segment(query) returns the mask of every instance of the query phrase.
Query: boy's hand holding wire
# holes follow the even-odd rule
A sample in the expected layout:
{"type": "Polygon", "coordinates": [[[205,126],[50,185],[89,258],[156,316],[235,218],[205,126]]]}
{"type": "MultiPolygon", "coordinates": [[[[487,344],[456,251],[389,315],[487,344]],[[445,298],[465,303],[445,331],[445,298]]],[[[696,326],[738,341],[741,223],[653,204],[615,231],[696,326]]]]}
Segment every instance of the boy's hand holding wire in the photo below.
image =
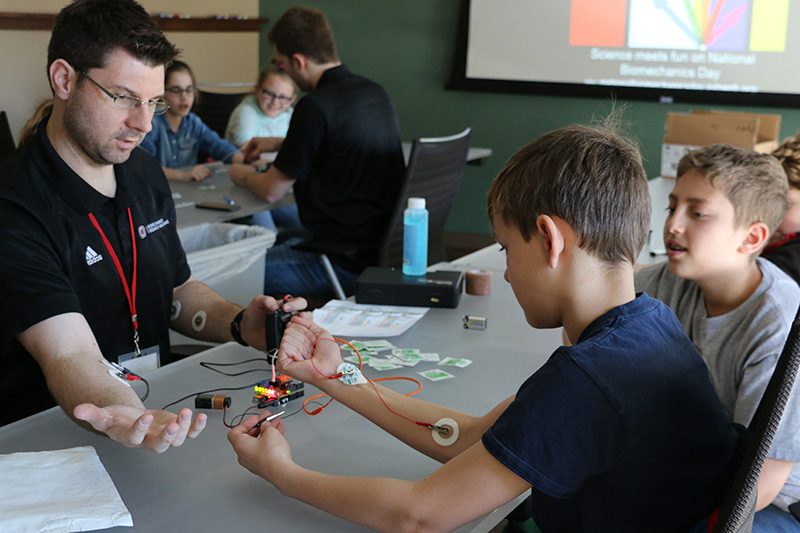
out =
{"type": "Polygon", "coordinates": [[[283,435],[285,429],[279,417],[272,420],[263,422],[259,428],[253,429],[264,415],[250,417],[234,428],[228,434],[228,439],[238,456],[238,462],[253,473],[273,482],[282,468],[293,465],[290,448],[283,435]]]}

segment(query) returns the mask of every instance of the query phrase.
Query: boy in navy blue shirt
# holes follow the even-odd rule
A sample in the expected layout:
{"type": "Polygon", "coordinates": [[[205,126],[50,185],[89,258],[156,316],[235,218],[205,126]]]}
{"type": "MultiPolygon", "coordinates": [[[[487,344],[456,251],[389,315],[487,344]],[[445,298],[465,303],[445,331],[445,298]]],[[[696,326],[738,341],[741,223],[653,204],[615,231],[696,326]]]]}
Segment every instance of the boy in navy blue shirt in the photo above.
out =
{"type": "Polygon", "coordinates": [[[649,231],[650,203],[646,179],[638,150],[616,134],[601,129],[573,126],[551,132],[517,152],[493,183],[488,193],[488,210],[497,241],[507,252],[505,279],[509,282],[530,326],[538,328],[563,328],[576,345],[562,347],[510,397],[481,418],[406,397],[385,388],[356,380],[358,372],[330,380],[343,372],[340,352],[333,342],[314,342],[332,336],[315,324],[295,317],[285,334],[279,357],[281,371],[314,385],[410,445],[446,464],[420,481],[331,476],[303,469],[293,462],[278,419],[255,430],[256,416],[231,431],[229,437],[242,465],[273,483],[282,493],[352,521],[380,530],[451,530],[497,508],[531,488],[533,518],[543,531],[702,531],[709,515],[718,505],[736,453],[738,434],[713,390],[706,367],[673,314],[664,304],[633,290],[633,265],[649,231]],[[382,406],[376,390],[391,408],[414,420],[451,419],[460,431],[439,434],[454,441],[443,447],[427,428],[414,425],[382,406]]]}

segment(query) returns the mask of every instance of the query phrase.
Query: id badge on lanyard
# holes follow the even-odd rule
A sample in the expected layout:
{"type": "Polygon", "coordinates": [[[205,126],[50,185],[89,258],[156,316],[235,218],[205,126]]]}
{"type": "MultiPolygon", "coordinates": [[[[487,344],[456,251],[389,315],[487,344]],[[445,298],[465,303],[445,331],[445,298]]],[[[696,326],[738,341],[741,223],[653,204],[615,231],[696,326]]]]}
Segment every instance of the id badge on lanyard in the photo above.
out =
{"type": "Polygon", "coordinates": [[[139,374],[153,370],[160,365],[160,357],[158,345],[141,350],[139,344],[138,317],[136,310],[137,266],[137,253],[134,229],[130,207],[128,207],[127,212],[129,221],[132,244],[133,264],[131,285],[129,285],[118,257],[102,229],[92,213],[88,215],[92,223],[100,235],[120,277],[129,306],[133,331],[133,337],[134,351],[123,355],[119,356],[118,361],[131,370],[139,374]]]}
{"type": "Polygon", "coordinates": [[[118,363],[133,372],[140,375],[144,375],[154,370],[160,366],[160,353],[159,346],[157,345],[140,350],[138,356],[135,351],[118,356],[118,363]]]}

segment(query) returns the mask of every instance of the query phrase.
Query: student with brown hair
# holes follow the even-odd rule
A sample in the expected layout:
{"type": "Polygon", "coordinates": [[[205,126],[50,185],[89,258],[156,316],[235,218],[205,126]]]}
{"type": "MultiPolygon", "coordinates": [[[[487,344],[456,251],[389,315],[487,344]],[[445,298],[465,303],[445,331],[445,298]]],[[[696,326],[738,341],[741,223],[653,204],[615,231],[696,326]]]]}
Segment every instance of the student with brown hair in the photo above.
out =
{"type": "Polygon", "coordinates": [[[169,105],[167,112],[161,115],[155,115],[152,120],[152,128],[141,143],[141,147],[157,159],[168,179],[185,182],[192,181],[201,181],[213,175],[211,170],[205,166],[197,163],[201,152],[216,160],[228,163],[241,163],[245,160],[240,150],[222,138],[191,111],[197,97],[197,87],[194,75],[190,67],[184,62],[176,60],[165,68],[165,99],[169,105]]]}
{"type": "Polygon", "coordinates": [[[663,303],[633,291],[633,264],[649,232],[650,204],[647,182],[638,150],[623,138],[602,129],[575,126],[556,130],[517,151],[491,185],[487,204],[496,239],[506,253],[506,277],[529,324],[536,328],[564,327],[575,346],[562,346],[507,399],[480,417],[401,395],[382,386],[364,381],[356,368],[340,370],[341,352],[329,333],[309,321],[294,317],[282,340],[278,363],[281,371],[317,387],[409,445],[445,464],[422,480],[412,481],[372,477],[344,477],[307,470],[293,461],[279,418],[254,430],[258,417],[249,418],[228,434],[242,465],[271,482],[284,494],[349,520],[382,531],[450,531],[507,503],[531,488],[533,518],[543,531],[705,532],[709,515],[719,504],[739,441],[738,433],[713,390],[706,367],[671,311],[663,303]],[[439,441],[431,433],[445,417],[453,428],[439,441]]]}
{"type": "MultiPolygon", "coordinates": [[[[774,156],[724,144],[716,144],[688,152],[679,162],[677,179],[669,200],[669,214],[663,229],[668,261],[641,269],[636,275],[636,288],[664,302],[673,310],[706,363],[716,390],[733,421],[745,425],[750,423],[782,351],[800,302],[800,286],[775,265],[759,256],[769,237],[780,224],[786,209],[788,185],[786,175],[774,156]]],[[[760,474],[755,529],[774,529],[764,524],[774,519],[787,524],[795,522],[786,507],[800,498],[800,395],[795,387],[787,402],[783,416],[760,474]]]]}

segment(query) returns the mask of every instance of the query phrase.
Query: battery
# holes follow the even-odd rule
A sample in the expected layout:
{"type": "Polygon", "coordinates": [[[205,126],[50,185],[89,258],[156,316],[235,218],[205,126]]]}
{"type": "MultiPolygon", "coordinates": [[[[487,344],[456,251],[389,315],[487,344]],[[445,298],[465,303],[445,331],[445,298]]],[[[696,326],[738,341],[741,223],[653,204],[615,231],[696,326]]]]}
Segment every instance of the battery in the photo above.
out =
{"type": "Polygon", "coordinates": [[[231,406],[231,398],[224,395],[200,394],[195,397],[195,408],[202,409],[223,409],[231,406]]]}
{"type": "Polygon", "coordinates": [[[463,327],[466,329],[487,330],[487,319],[484,317],[467,315],[463,317],[463,327]]]}

